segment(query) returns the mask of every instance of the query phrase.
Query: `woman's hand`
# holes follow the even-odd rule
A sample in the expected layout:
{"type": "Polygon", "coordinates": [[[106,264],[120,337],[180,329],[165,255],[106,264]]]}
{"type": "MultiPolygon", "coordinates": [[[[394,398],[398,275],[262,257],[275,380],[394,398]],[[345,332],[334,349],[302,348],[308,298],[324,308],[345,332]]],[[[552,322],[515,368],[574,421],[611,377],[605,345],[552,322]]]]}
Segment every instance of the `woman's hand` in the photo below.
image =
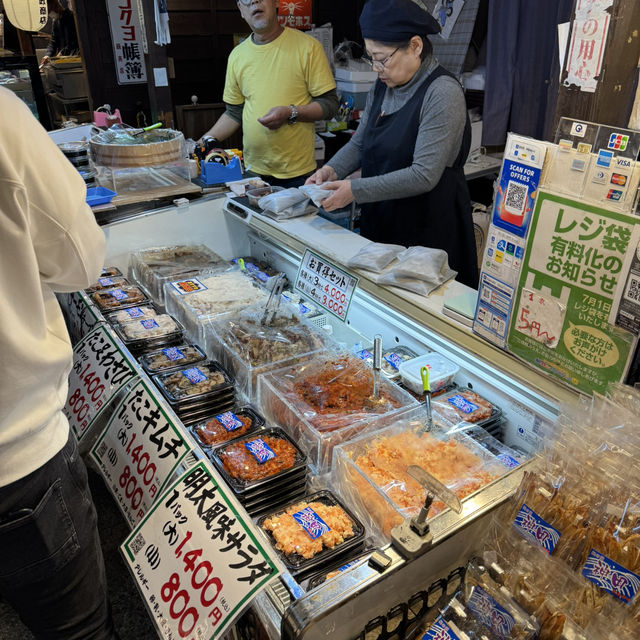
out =
{"type": "Polygon", "coordinates": [[[325,165],[314,173],[306,180],[305,184],[314,184],[318,185],[325,182],[337,180],[337,175],[334,169],[330,165],[325,165]]]}
{"type": "Polygon", "coordinates": [[[332,211],[343,208],[352,203],[354,199],[352,192],[350,179],[330,182],[323,185],[323,189],[333,190],[333,192],[329,197],[322,201],[322,208],[326,211],[332,211]]]}

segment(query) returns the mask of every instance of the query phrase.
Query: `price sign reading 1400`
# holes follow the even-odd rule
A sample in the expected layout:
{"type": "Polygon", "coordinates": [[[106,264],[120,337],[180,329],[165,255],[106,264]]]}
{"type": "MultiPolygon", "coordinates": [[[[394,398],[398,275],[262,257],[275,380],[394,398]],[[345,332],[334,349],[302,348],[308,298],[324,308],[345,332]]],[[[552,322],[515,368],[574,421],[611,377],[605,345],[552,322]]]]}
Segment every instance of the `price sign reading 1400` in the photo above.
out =
{"type": "Polygon", "coordinates": [[[358,279],[308,250],[304,255],[296,277],[295,288],[308,297],[315,303],[322,307],[341,320],[345,322],[358,279]]]}

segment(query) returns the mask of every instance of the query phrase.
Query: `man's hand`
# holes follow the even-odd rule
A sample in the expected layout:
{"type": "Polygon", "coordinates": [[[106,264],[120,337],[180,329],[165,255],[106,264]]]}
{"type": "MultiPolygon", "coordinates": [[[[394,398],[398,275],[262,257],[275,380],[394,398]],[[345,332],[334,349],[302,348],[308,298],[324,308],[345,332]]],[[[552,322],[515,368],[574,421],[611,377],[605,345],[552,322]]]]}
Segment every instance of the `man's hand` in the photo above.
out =
{"type": "Polygon", "coordinates": [[[269,110],[265,115],[258,119],[258,122],[270,130],[276,130],[286,123],[291,114],[291,108],[288,106],[277,106],[269,110]]]}
{"type": "Polygon", "coordinates": [[[337,175],[334,169],[330,165],[325,165],[312,174],[306,181],[305,184],[314,184],[318,185],[329,181],[333,181],[337,180],[337,175]]]}
{"type": "Polygon", "coordinates": [[[341,180],[339,181],[329,182],[323,185],[323,189],[333,190],[333,193],[329,197],[322,201],[322,208],[326,211],[332,211],[343,208],[352,203],[354,199],[352,192],[350,180],[341,180]]]}

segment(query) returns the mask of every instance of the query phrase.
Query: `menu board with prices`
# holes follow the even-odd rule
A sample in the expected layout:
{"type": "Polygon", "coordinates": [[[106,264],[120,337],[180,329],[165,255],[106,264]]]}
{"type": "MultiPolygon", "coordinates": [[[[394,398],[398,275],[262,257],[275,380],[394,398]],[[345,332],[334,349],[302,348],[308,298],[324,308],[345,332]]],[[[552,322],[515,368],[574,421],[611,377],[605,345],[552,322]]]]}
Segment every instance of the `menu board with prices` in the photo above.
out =
{"type": "Polygon", "coordinates": [[[307,296],[316,304],[344,322],[346,319],[353,295],[359,279],[340,269],[331,263],[310,251],[306,250],[297,273],[295,284],[295,289],[307,296]]]}
{"type": "Polygon", "coordinates": [[[175,423],[176,418],[170,417],[153,389],[143,380],[139,380],[119,404],[103,432],[94,445],[91,454],[126,519],[131,527],[135,526],[148,511],[155,498],[191,449],[175,423]]]}
{"type": "Polygon", "coordinates": [[[165,640],[190,639],[212,639],[221,637],[243,610],[261,590],[280,573],[273,551],[261,542],[260,535],[231,494],[204,460],[188,470],[161,495],[122,546],[124,557],[145,600],[153,620],[165,640]]]}
{"type": "Polygon", "coordinates": [[[104,325],[100,325],[83,338],[74,348],[73,359],[73,367],[69,377],[69,388],[67,400],[63,410],[77,439],[81,440],[100,414],[121,389],[137,375],[134,362],[118,344],[112,330],[104,325]]]}

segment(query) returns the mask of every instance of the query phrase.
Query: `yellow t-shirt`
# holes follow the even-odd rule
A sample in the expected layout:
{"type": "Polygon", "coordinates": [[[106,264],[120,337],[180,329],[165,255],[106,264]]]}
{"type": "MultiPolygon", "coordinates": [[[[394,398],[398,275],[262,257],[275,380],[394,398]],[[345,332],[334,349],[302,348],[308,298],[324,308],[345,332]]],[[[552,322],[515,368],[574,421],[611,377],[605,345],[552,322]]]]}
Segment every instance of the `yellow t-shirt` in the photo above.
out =
{"type": "Polygon", "coordinates": [[[316,166],[314,155],[314,123],[283,124],[278,130],[270,130],[256,121],[275,106],[306,105],[315,97],[336,87],[325,52],[318,41],[300,31],[286,28],[273,42],[257,46],[250,37],[236,47],[229,56],[223,101],[236,105],[244,104],[243,113],[243,149],[245,164],[253,172],[285,179],[295,177],[313,171],[316,166]]]}

